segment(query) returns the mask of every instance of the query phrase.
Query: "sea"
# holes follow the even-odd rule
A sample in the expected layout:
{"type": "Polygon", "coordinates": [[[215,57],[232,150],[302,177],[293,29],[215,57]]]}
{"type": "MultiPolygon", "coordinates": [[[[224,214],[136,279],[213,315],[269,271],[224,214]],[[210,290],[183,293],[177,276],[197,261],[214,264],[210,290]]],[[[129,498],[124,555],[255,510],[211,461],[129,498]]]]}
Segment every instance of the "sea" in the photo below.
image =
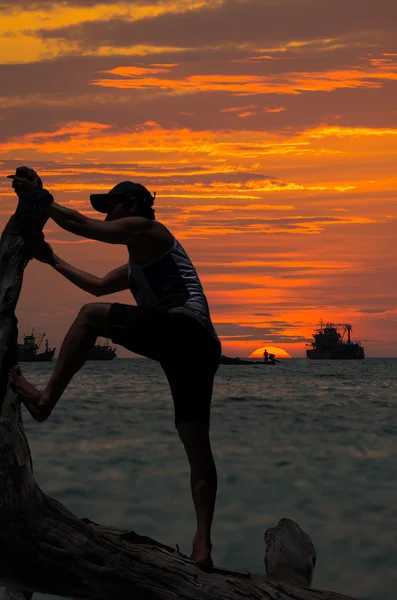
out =
{"type": "MultiPolygon", "coordinates": [[[[216,378],[213,400],[211,434],[218,475],[218,494],[213,530],[213,558],[217,566],[244,569],[264,575],[264,532],[284,517],[294,520],[309,534],[318,552],[313,587],[345,594],[360,600],[395,600],[397,593],[397,359],[368,359],[361,361],[312,361],[305,359],[290,359],[273,366],[252,365],[246,366],[221,365],[216,378]]],[[[86,517],[98,523],[129,529],[190,553],[195,520],[189,485],[189,470],[186,457],[174,426],[173,405],[166,378],[158,364],[146,359],[128,358],[105,362],[89,361],[73,379],[47,423],[36,423],[23,408],[25,428],[30,443],[36,480],[44,492],[54,497],[81,518],[86,517]]],[[[23,363],[23,374],[40,388],[45,385],[55,364],[23,363]]],[[[35,600],[55,597],[36,593],[35,600]]]]}

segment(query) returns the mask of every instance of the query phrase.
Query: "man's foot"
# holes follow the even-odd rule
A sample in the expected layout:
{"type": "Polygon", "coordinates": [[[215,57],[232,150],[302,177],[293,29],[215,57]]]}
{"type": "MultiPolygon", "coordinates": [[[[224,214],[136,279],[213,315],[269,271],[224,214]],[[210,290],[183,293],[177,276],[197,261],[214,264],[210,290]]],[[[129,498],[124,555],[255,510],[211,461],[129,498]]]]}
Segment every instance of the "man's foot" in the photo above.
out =
{"type": "Polygon", "coordinates": [[[212,545],[211,543],[207,544],[201,543],[194,537],[193,544],[193,551],[191,556],[191,560],[195,561],[198,567],[202,570],[210,573],[213,569],[213,562],[211,557],[212,545]]]}
{"type": "Polygon", "coordinates": [[[9,374],[9,380],[11,389],[18,394],[27,409],[36,421],[42,422],[48,419],[52,409],[45,403],[42,392],[39,391],[34,385],[30,383],[22,376],[20,367],[18,365],[10,369],[9,374]]]}

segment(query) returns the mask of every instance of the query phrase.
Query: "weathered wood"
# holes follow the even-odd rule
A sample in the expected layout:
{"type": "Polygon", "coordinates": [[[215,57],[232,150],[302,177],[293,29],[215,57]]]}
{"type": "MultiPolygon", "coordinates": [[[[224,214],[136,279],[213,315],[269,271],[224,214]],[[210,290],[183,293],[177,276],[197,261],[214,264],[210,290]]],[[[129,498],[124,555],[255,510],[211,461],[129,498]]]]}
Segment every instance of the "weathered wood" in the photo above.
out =
{"type": "MultiPolygon", "coordinates": [[[[29,446],[24,432],[19,400],[8,386],[8,369],[18,362],[17,338],[18,334],[15,310],[21,289],[24,269],[32,255],[33,248],[43,239],[42,230],[47,220],[41,206],[33,200],[26,198],[19,201],[16,212],[9,221],[2,234],[0,242],[0,440],[0,493],[4,502],[0,503],[0,526],[2,527],[5,520],[12,518],[18,512],[23,515],[31,484],[34,480],[31,474],[25,485],[20,476],[22,467],[28,465],[32,474],[32,464],[29,446]],[[21,494],[12,504],[8,504],[8,480],[10,475],[20,486],[21,494]]],[[[12,588],[7,588],[4,595],[4,600],[30,600],[34,593],[12,588]]],[[[0,559],[2,564],[3,547],[1,548],[0,559]]]]}
{"type": "Polygon", "coordinates": [[[20,590],[16,590],[12,588],[8,588],[5,592],[3,598],[3,600],[31,600],[33,596],[33,593],[31,592],[24,591],[20,590]]]}
{"type": "Polygon", "coordinates": [[[85,519],[80,520],[61,504],[43,493],[34,480],[29,446],[24,433],[19,400],[8,385],[8,368],[17,362],[17,324],[14,313],[22,283],[23,272],[35,244],[41,239],[41,231],[46,219],[34,203],[20,202],[16,213],[5,228],[0,243],[0,584],[8,586],[4,598],[8,600],[30,600],[34,591],[80,599],[107,600],[130,598],[137,600],[174,600],[180,598],[199,600],[240,600],[248,596],[253,600],[350,600],[346,596],[309,588],[315,562],[315,550],[309,537],[292,521],[285,519],[265,533],[267,577],[246,571],[215,568],[213,573],[203,573],[192,561],[177,550],[134,532],[102,526],[85,519]]]}
{"type": "Polygon", "coordinates": [[[266,554],[265,559],[265,566],[269,579],[273,581],[283,581],[295,585],[310,586],[312,582],[314,568],[316,563],[316,552],[313,544],[310,538],[296,523],[289,519],[282,519],[276,527],[268,529],[265,533],[266,554]]]}

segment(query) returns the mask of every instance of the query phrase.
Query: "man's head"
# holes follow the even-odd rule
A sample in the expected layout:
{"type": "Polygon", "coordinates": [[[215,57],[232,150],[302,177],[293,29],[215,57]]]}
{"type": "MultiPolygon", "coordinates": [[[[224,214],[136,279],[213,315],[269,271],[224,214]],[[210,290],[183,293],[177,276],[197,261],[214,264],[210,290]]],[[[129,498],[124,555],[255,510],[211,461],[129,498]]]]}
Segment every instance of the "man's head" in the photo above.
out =
{"type": "Polygon", "coordinates": [[[154,211],[152,207],[156,195],[152,196],[148,190],[141,184],[125,181],[118,184],[107,193],[101,194],[92,194],[89,198],[94,209],[107,215],[105,219],[107,221],[113,220],[128,216],[139,216],[154,220],[155,218],[154,211]]]}

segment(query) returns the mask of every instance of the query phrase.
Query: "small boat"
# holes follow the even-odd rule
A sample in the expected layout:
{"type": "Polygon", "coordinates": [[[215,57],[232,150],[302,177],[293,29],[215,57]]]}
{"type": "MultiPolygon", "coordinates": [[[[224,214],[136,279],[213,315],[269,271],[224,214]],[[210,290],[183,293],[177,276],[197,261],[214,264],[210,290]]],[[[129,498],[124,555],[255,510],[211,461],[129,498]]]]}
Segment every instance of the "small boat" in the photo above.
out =
{"type": "Polygon", "coordinates": [[[87,360],[93,360],[108,361],[112,360],[117,357],[116,352],[114,348],[110,346],[108,340],[103,344],[96,344],[91,350],[88,356],[87,360]]]}
{"type": "Polygon", "coordinates": [[[54,356],[56,347],[50,349],[47,338],[45,341],[45,350],[40,353],[39,350],[44,338],[46,334],[44,333],[40,335],[38,343],[36,341],[36,337],[33,329],[31,335],[24,335],[22,344],[18,343],[19,362],[51,362],[54,356]]]}
{"type": "Polygon", "coordinates": [[[239,357],[233,358],[234,357],[229,357],[222,355],[221,357],[220,364],[233,365],[274,365],[276,364],[276,359],[264,361],[256,361],[240,359],[239,357]]]}

